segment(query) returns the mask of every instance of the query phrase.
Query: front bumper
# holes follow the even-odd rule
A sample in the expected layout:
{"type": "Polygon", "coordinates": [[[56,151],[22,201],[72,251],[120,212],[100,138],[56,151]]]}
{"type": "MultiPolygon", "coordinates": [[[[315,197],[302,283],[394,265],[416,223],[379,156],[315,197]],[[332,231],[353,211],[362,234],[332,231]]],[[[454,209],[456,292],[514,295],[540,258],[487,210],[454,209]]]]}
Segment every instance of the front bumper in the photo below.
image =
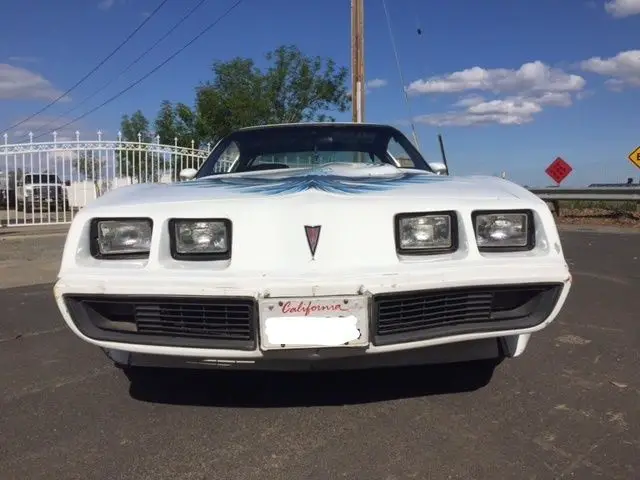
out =
{"type": "Polygon", "coordinates": [[[569,292],[571,277],[564,262],[548,262],[527,266],[502,262],[481,267],[454,265],[430,265],[428,274],[395,273],[360,275],[357,279],[349,277],[300,279],[258,277],[241,279],[183,275],[181,279],[145,275],[145,279],[113,271],[108,275],[67,274],[59,279],[54,288],[57,304],[69,328],[80,338],[113,353],[121,363],[172,363],[176,360],[184,364],[245,367],[269,365],[276,369],[303,362],[331,363],[348,362],[358,365],[395,364],[400,352],[412,363],[425,363],[436,354],[445,361],[456,361],[456,357],[491,358],[498,346],[506,356],[518,356],[523,350],[530,334],[546,327],[559,313],[569,292]],[[311,345],[301,348],[269,344],[265,328],[265,308],[278,302],[301,299],[327,299],[362,301],[356,316],[360,338],[348,340],[342,346],[311,345]],[[451,356],[452,350],[432,349],[440,344],[465,350],[451,356]]]}

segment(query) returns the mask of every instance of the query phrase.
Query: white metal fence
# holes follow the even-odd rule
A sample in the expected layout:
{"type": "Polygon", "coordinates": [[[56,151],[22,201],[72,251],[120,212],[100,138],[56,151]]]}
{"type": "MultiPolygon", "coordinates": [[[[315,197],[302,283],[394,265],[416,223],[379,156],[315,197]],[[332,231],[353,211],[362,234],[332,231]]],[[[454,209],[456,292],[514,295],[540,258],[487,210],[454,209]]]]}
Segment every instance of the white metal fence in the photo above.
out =
{"type": "Polygon", "coordinates": [[[172,144],[162,144],[160,137],[155,137],[155,142],[145,142],[139,133],[137,141],[124,141],[119,132],[117,140],[104,140],[100,131],[95,140],[81,140],[80,133],[76,131],[75,140],[59,139],[55,133],[51,142],[32,142],[33,134],[29,143],[8,144],[8,136],[4,134],[4,143],[0,143],[0,226],[15,226],[69,223],[78,210],[97,197],[115,188],[135,183],[179,181],[179,171],[184,168],[199,168],[210,152],[211,145],[199,150],[194,144],[190,147],[179,146],[176,138],[172,144]]]}

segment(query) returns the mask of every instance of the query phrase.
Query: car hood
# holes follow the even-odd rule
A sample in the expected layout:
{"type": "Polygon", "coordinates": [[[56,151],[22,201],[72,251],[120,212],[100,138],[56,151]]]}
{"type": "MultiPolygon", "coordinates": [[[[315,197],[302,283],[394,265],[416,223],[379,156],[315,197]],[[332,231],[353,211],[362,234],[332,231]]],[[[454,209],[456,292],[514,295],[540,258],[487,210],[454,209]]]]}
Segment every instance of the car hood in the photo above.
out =
{"type": "Polygon", "coordinates": [[[118,188],[95,200],[90,206],[114,206],[214,201],[235,202],[262,200],[284,200],[299,201],[320,195],[329,200],[353,200],[357,197],[368,201],[374,198],[399,199],[458,199],[464,201],[517,199],[530,192],[512,183],[495,177],[475,176],[464,177],[442,176],[416,169],[400,169],[389,165],[373,166],[358,164],[339,164],[337,165],[232,174],[220,174],[189,181],[165,184],[141,184],[118,188]]]}

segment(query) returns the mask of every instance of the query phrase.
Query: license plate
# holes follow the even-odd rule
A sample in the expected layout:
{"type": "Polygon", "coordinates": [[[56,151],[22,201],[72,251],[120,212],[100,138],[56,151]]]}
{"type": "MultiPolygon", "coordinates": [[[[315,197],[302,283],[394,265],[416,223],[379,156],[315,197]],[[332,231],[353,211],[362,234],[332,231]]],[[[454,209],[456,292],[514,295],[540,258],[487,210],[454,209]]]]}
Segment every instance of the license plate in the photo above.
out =
{"type": "Polygon", "coordinates": [[[342,296],[338,297],[267,298],[260,301],[260,328],[261,346],[263,350],[340,347],[360,347],[368,345],[368,317],[367,298],[363,296],[342,296]]]}

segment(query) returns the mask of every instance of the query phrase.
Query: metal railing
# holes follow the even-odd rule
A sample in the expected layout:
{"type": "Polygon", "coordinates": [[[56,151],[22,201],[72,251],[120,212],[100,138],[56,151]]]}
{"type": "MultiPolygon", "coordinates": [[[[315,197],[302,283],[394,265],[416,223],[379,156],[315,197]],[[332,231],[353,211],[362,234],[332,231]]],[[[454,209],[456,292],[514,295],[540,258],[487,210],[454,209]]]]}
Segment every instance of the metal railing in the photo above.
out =
{"type": "Polygon", "coordinates": [[[105,140],[99,131],[96,140],[81,140],[79,132],[75,132],[75,139],[59,138],[55,133],[51,142],[32,142],[33,134],[28,143],[8,144],[8,134],[4,134],[4,143],[0,143],[0,226],[43,225],[69,223],[78,210],[97,197],[120,186],[147,182],[164,183],[177,181],[180,170],[184,168],[199,168],[210,152],[211,144],[200,150],[192,141],[190,147],[179,146],[176,138],[172,144],[163,144],[157,135],[153,142],[143,141],[143,135],[138,134],[138,141],[125,141],[119,132],[116,140],[105,140]]]}
{"type": "Polygon", "coordinates": [[[631,185],[622,187],[595,187],[573,188],[552,187],[548,188],[529,188],[530,191],[544,200],[549,201],[603,201],[607,202],[612,201],[623,201],[640,202],[640,186],[631,185]]]}

